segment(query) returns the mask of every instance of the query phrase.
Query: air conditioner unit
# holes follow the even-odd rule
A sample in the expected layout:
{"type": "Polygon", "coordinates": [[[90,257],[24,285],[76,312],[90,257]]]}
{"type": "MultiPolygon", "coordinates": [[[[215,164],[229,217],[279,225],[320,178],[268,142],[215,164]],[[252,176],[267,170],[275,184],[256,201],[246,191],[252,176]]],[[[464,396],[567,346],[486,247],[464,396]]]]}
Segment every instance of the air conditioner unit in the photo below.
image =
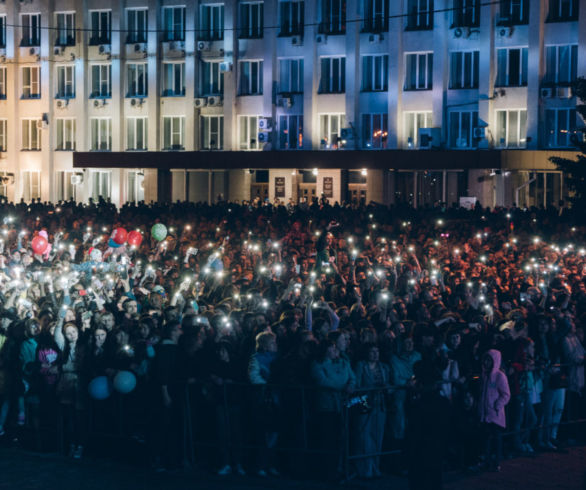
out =
{"type": "Polygon", "coordinates": [[[142,49],[142,45],[139,43],[138,43],[134,45],[134,51],[137,52],[141,51],[142,49]]]}
{"type": "Polygon", "coordinates": [[[459,38],[462,37],[463,33],[463,32],[462,28],[458,27],[459,28],[454,29],[454,36],[455,38],[459,38]]]}
{"type": "Polygon", "coordinates": [[[557,87],[557,97],[560,98],[571,98],[573,94],[570,86],[564,86],[562,87],[557,87]]]}
{"type": "Polygon", "coordinates": [[[510,26],[504,27],[501,26],[499,29],[498,33],[500,37],[511,37],[514,32],[514,27],[510,26]]]}
{"type": "Polygon", "coordinates": [[[486,128],[484,127],[474,127],[473,130],[473,137],[476,139],[484,139],[486,136],[486,128]]]}
{"type": "Polygon", "coordinates": [[[99,107],[100,105],[100,101],[96,99],[95,99],[93,104],[95,108],[96,107],[99,107]]]}
{"type": "Polygon", "coordinates": [[[271,127],[271,122],[270,118],[259,118],[258,121],[258,130],[261,131],[266,131],[270,129],[271,127]]]}
{"type": "Polygon", "coordinates": [[[210,50],[211,46],[211,43],[204,41],[198,41],[197,44],[197,50],[200,51],[206,51],[210,50]]]}
{"type": "Polygon", "coordinates": [[[54,50],[54,55],[61,55],[62,51],[61,47],[55,47],[54,50]]]}
{"type": "Polygon", "coordinates": [[[43,129],[47,129],[48,127],[48,121],[44,120],[40,119],[42,120],[37,120],[36,125],[37,129],[41,130],[43,129]]]}
{"type": "Polygon", "coordinates": [[[469,147],[467,138],[457,138],[456,143],[456,147],[459,148],[465,148],[469,147]]]}
{"type": "Polygon", "coordinates": [[[104,45],[100,45],[98,49],[99,54],[108,55],[110,54],[111,50],[111,49],[110,45],[102,44],[104,45]]]}
{"type": "Polygon", "coordinates": [[[83,182],[83,174],[81,173],[73,173],[71,176],[71,185],[81,185],[83,182]]]}
{"type": "Polygon", "coordinates": [[[291,44],[294,46],[302,46],[303,44],[303,40],[302,36],[292,36],[291,39],[291,44]]]}
{"type": "Polygon", "coordinates": [[[221,106],[222,104],[222,98],[219,96],[209,96],[211,97],[207,97],[207,105],[210,106],[221,106]]]}
{"type": "Polygon", "coordinates": [[[372,44],[376,43],[380,43],[383,39],[383,38],[382,34],[370,34],[369,37],[369,42],[372,44]]]}
{"type": "Polygon", "coordinates": [[[68,106],[69,100],[67,99],[63,100],[59,99],[61,100],[57,100],[56,105],[57,108],[64,108],[68,106]]]}
{"type": "Polygon", "coordinates": [[[270,137],[270,133],[268,132],[258,132],[258,142],[261,143],[265,143],[269,142],[270,137]]]}
{"type": "Polygon", "coordinates": [[[277,100],[277,105],[286,108],[291,108],[293,104],[293,98],[290,96],[280,96],[277,100]]]}
{"type": "Polygon", "coordinates": [[[350,140],[354,139],[354,132],[352,128],[348,127],[346,128],[342,128],[340,132],[340,137],[344,140],[350,140]]]}
{"type": "Polygon", "coordinates": [[[419,128],[418,138],[419,148],[422,149],[430,149],[440,147],[441,143],[441,128],[419,128]]]}
{"type": "Polygon", "coordinates": [[[232,69],[232,63],[228,62],[221,62],[220,65],[220,72],[225,73],[230,72],[232,69]]]}
{"type": "Polygon", "coordinates": [[[323,34],[317,34],[315,40],[317,44],[326,44],[327,42],[327,35],[323,34]]]}
{"type": "Polygon", "coordinates": [[[30,47],[29,49],[29,53],[32,57],[33,56],[37,54],[38,54],[37,49],[39,48],[35,47],[30,47]]]}
{"type": "Polygon", "coordinates": [[[206,106],[208,102],[209,101],[205,98],[195,98],[194,101],[194,106],[197,108],[201,108],[206,106]]]}
{"type": "Polygon", "coordinates": [[[542,87],[540,93],[541,98],[551,98],[553,93],[553,89],[550,87],[542,87]]]}

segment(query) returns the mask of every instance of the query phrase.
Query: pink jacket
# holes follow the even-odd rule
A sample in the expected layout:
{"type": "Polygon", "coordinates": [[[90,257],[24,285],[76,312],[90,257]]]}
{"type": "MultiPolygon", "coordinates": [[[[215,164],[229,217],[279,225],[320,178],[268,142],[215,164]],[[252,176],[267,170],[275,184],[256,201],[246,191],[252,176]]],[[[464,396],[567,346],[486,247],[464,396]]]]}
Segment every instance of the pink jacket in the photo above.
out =
{"type": "Polygon", "coordinates": [[[485,372],[483,367],[481,389],[481,393],[479,405],[480,421],[487,423],[493,423],[504,428],[506,424],[505,412],[504,408],[508,403],[510,399],[510,393],[508,381],[505,373],[500,370],[501,358],[501,353],[497,350],[492,349],[487,352],[493,358],[493,366],[490,373],[485,372]]]}

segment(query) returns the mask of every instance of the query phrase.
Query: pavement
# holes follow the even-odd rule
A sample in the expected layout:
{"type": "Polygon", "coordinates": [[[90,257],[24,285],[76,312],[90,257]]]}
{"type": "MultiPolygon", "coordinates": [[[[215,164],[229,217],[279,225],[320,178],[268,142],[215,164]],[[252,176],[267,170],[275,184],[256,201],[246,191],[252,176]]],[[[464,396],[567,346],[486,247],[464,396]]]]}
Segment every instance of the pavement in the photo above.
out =
{"type": "MultiPolygon", "coordinates": [[[[175,473],[157,473],[135,464],[131,465],[109,457],[89,457],[76,461],[55,454],[34,453],[11,447],[0,447],[0,489],[38,490],[109,490],[202,489],[234,489],[241,490],[264,489],[294,490],[301,489],[315,490],[334,488],[334,486],[323,482],[277,478],[239,477],[234,476],[220,477],[198,469],[190,469],[175,473]]],[[[521,489],[542,490],[586,490],[586,447],[574,447],[563,453],[544,453],[532,458],[519,458],[503,462],[501,473],[484,473],[473,476],[458,474],[446,474],[445,490],[481,489],[486,490],[517,490],[521,489]]],[[[343,486],[350,488],[407,490],[406,478],[386,477],[375,481],[364,481],[354,480],[343,486]]]]}

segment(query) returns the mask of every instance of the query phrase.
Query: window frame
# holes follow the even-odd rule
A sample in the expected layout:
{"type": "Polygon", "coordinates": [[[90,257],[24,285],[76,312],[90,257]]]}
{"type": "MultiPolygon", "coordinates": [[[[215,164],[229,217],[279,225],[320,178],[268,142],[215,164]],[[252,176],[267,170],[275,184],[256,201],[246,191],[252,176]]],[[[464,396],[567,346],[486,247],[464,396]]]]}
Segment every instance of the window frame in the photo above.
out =
{"type": "Polygon", "coordinates": [[[278,59],[278,94],[302,94],[304,90],[304,59],[301,57],[283,57],[278,59]],[[282,65],[286,63],[288,65],[286,69],[287,73],[287,82],[285,87],[283,78],[284,72],[282,65]],[[293,64],[297,64],[297,77],[294,76],[293,64]],[[293,90],[297,84],[298,90],[293,90]]]}
{"type": "Polygon", "coordinates": [[[41,75],[40,66],[36,65],[31,65],[27,66],[21,66],[22,88],[22,99],[41,99],[41,82],[40,77],[41,75]],[[29,84],[25,83],[25,72],[29,72],[28,79],[29,77],[29,84]],[[28,96],[26,93],[27,87],[29,91],[28,96]]]}
{"type": "Polygon", "coordinates": [[[222,61],[218,60],[210,60],[202,59],[199,72],[199,76],[200,80],[199,85],[199,93],[203,96],[223,96],[224,90],[224,74],[221,70],[222,61]],[[209,75],[209,80],[206,80],[206,75],[209,75]],[[219,90],[214,90],[216,85],[219,90]]]}
{"type": "Polygon", "coordinates": [[[478,89],[479,85],[479,72],[480,50],[454,50],[449,53],[449,59],[450,65],[449,70],[449,90],[455,90],[478,89]],[[452,76],[456,70],[453,66],[455,55],[460,55],[460,70],[458,84],[455,84],[452,76]],[[466,63],[466,56],[470,54],[470,65],[467,70],[466,63]],[[471,82],[468,86],[466,83],[466,75],[469,70],[468,76],[469,75],[471,82]]]}
{"type": "Polygon", "coordinates": [[[89,37],[88,43],[90,46],[103,45],[107,45],[111,44],[112,34],[112,9],[91,9],[88,16],[90,24],[88,31],[89,37]],[[97,15],[97,30],[94,29],[94,15],[97,15]],[[106,19],[102,18],[102,14],[107,14],[106,19]],[[103,25],[104,21],[106,22],[106,30],[103,25]]]}
{"type": "Polygon", "coordinates": [[[258,120],[263,117],[260,115],[238,115],[238,140],[239,150],[248,151],[258,151],[262,149],[258,136],[258,120]],[[246,134],[244,135],[242,130],[243,128],[242,121],[246,121],[246,134]],[[246,141],[244,141],[242,136],[247,136],[246,141]],[[254,131],[255,138],[251,137],[254,131]]]}
{"type": "Polygon", "coordinates": [[[98,63],[93,63],[90,65],[90,99],[108,99],[112,97],[112,64],[109,62],[102,62],[98,63]],[[97,92],[93,89],[96,84],[95,76],[97,72],[98,76],[98,80],[97,82],[98,88],[97,92]],[[107,88],[107,93],[103,94],[104,80],[107,88]],[[104,67],[108,68],[104,71],[104,67]],[[96,70],[93,68],[99,68],[96,70]]]}
{"type": "Polygon", "coordinates": [[[548,10],[548,14],[546,22],[568,22],[577,21],[579,17],[579,13],[580,5],[579,0],[549,0],[548,10]],[[564,15],[563,8],[563,2],[567,2],[571,4],[568,15],[564,15]],[[557,4],[557,12],[554,12],[554,4],[557,4]]]}
{"type": "Polygon", "coordinates": [[[383,92],[388,90],[389,55],[381,53],[382,54],[366,54],[361,56],[361,70],[362,74],[361,81],[361,92],[383,92]],[[381,59],[380,75],[381,79],[377,81],[377,76],[376,59],[381,59]],[[367,68],[364,63],[367,63],[367,59],[372,59],[370,68],[371,73],[368,77],[366,72],[367,68]],[[368,84],[365,82],[369,80],[368,84]]]}
{"type": "Polygon", "coordinates": [[[319,57],[319,80],[318,94],[341,94],[345,93],[346,86],[345,82],[346,76],[346,55],[328,55],[319,57]],[[324,79],[324,68],[327,68],[328,77],[324,79]],[[335,68],[334,60],[338,60],[337,67],[337,71],[335,68]],[[324,67],[324,62],[328,63],[328,67],[324,67]],[[338,84],[336,81],[336,75],[338,84]],[[329,85],[326,87],[323,85],[329,85]]]}
{"type": "Polygon", "coordinates": [[[63,47],[68,46],[76,46],[76,11],[59,11],[55,13],[55,17],[56,33],[55,46],[59,46],[63,47]],[[59,25],[59,20],[61,16],[64,21],[61,27],[59,25]]]}
{"type": "Polygon", "coordinates": [[[433,126],[433,111],[404,111],[403,113],[404,147],[408,149],[417,149],[419,146],[419,129],[424,128],[428,128],[433,126]],[[407,119],[413,114],[413,126],[409,128],[407,119]],[[412,146],[409,146],[409,140],[410,136],[408,136],[411,129],[413,130],[412,146]],[[425,118],[424,125],[418,127],[419,117],[425,118]]]}
{"type": "Polygon", "coordinates": [[[422,51],[418,52],[404,52],[404,68],[405,74],[404,91],[410,91],[433,90],[433,51],[422,51]],[[410,73],[408,69],[409,57],[414,56],[416,61],[415,65],[416,69],[415,76],[415,83],[413,87],[408,86],[408,77],[410,77],[410,73]],[[425,86],[420,86],[419,82],[420,80],[420,71],[421,65],[420,58],[425,57],[425,86]]]}
{"type": "Polygon", "coordinates": [[[38,118],[32,118],[28,117],[21,119],[21,151],[41,151],[41,133],[39,128],[39,124],[42,120],[38,118]],[[25,136],[28,135],[28,141],[25,142],[25,136]],[[25,130],[25,125],[29,128],[25,130]],[[36,146],[32,145],[36,142],[36,146]]]}
{"type": "Polygon", "coordinates": [[[241,39],[261,39],[264,35],[264,0],[243,0],[238,3],[238,15],[239,21],[238,37],[241,39]],[[259,6],[255,17],[255,15],[253,6],[259,6]],[[246,14],[246,22],[243,20],[246,14]],[[247,12],[243,12],[243,10],[247,10],[247,12]],[[256,20],[256,27],[254,22],[256,20]]]}
{"type": "Polygon", "coordinates": [[[0,48],[5,48],[6,46],[6,34],[7,15],[5,14],[0,14],[0,48]]]}
{"type": "Polygon", "coordinates": [[[20,13],[20,24],[21,36],[20,47],[39,47],[41,43],[41,13],[31,12],[24,13],[20,13]],[[25,18],[29,19],[27,23],[25,18]],[[26,34],[29,30],[28,37],[26,34]],[[36,20],[36,25],[33,21],[36,20]]]}
{"type": "Polygon", "coordinates": [[[366,33],[379,33],[388,32],[389,28],[389,0],[362,0],[362,21],[361,32],[366,33]],[[380,11],[376,8],[380,6],[381,7],[380,11]]]}
{"type": "Polygon", "coordinates": [[[338,142],[341,138],[341,133],[346,123],[346,113],[318,113],[319,122],[320,149],[331,150],[335,150],[339,149],[338,142]],[[338,127],[337,132],[334,131],[332,123],[334,119],[337,120],[338,127]],[[328,143],[329,139],[333,139],[333,134],[336,134],[336,140],[334,144],[331,142],[328,143]],[[327,124],[326,132],[324,130],[324,118],[326,118],[327,124]],[[321,137],[327,135],[327,139],[321,137]]]}
{"type": "Polygon", "coordinates": [[[479,121],[478,110],[456,110],[448,112],[448,146],[452,149],[461,149],[468,150],[478,148],[478,142],[476,138],[474,138],[474,128],[478,126],[479,121]],[[458,113],[458,132],[457,136],[452,133],[452,115],[454,115],[458,113]],[[458,140],[461,140],[466,132],[468,132],[468,138],[469,144],[466,146],[458,146],[457,144],[458,140]],[[469,114],[469,128],[464,128],[463,125],[464,114],[469,114]],[[456,144],[452,144],[452,140],[455,136],[454,140],[456,144]]]}
{"type": "Polygon", "coordinates": [[[500,47],[496,49],[496,70],[495,87],[526,87],[528,84],[528,47],[524,46],[511,46],[509,47],[500,47]],[[519,84],[512,84],[511,79],[511,51],[519,51],[519,84]],[[506,59],[505,63],[506,67],[505,77],[505,81],[503,84],[500,75],[501,66],[500,59],[500,52],[506,52],[506,59]]]}
{"type": "Polygon", "coordinates": [[[73,117],[59,117],[54,119],[56,128],[55,133],[56,142],[55,145],[55,151],[75,151],[76,147],[76,119],[73,117]],[[69,141],[67,138],[68,134],[71,138],[69,141]],[[67,143],[71,143],[69,149],[67,143]],[[66,127],[68,122],[70,127],[66,127]],[[59,126],[62,126],[60,132],[59,126]],[[61,131],[61,138],[59,137],[61,131]]]}
{"type": "Polygon", "coordinates": [[[286,37],[298,35],[303,35],[304,31],[304,18],[305,0],[278,0],[279,32],[279,37],[286,37]]]}
{"type": "Polygon", "coordinates": [[[162,97],[184,97],[186,92],[186,65],[185,61],[175,61],[165,60],[161,65],[161,75],[162,79],[161,83],[162,97]],[[171,88],[167,87],[167,67],[173,67],[171,70],[172,86],[171,88]],[[180,65],[179,76],[180,93],[177,93],[175,88],[177,84],[177,71],[175,66],[180,65]]]}
{"type": "Polygon", "coordinates": [[[363,149],[374,150],[383,150],[388,148],[388,124],[389,120],[388,113],[361,113],[361,127],[362,131],[361,146],[363,149]],[[375,136],[373,132],[375,129],[375,118],[380,118],[381,128],[376,131],[380,131],[380,136],[375,136]],[[375,140],[381,140],[375,144],[375,140]]]}
{"type": "Polygon", "coordinates": [[[554,108],[546,108],[544,116],[544,127],[545,141],[544,147],[548,149],[563,149],[572,148],[577,146],[571,140],[577,129],[578,125],[578,114],[576,108],[570,107],[558,107],[554,108]],[[555,118],[554,131],[550,131],[549,124],[548,113],[555,113],[555,118]],[[566,129],[560,129],[560,113],[564,113],[568,113],[565,117],[566,121],[566,129]],[[564,144],[559,144],[560,136],[565,135],[566,140],[564,144]],[[555,140],[555,144],[549,144],[552,136],[555,140]]]}
{"type": "Polygon", "coordinates": [[[526,148],[527,138],[526,132],[527,130],[527,108],[514,108],[510,109],[495,109],[495,124],[496,128],[495,133],[495,148],[508,148],[521,149],[526,148]],[[510,113],[517,112],[517,138],[518,146],[511,146],[511,143],[509,139],[510,131],[510,113]],[[506,115],[505,121],[507,126],[504,128],[505,138],[504,144],[501,144],[501,138],[498,137],[501,129],[499,123],[499,113],[505,113],[506,115]],[[522,120],[521,115],[524,111],[525,115],[525,135],[522,139],[522,120]]]}
{"type": "Polygon", "coordinates": [[[0,66],[0,100],[6,100],[7,96],[7,67],[5,66],[0,66]]]}
{"type": "Polygon", "coordinates": [[[90,151],[112,151],[112,117],[101,117],[90,117],[90,122],[89,126],[90,130],[90,151]],[[97,139],[95,142],[93,138],[94,132],[94,124],[96,125],[97,135],[97,139]],[[104,129],[102,123],[106,121],[106,127],[104,129]],[[102,148],[105,139],[106,148],[102,148]],[[105,129],[105,137],[104,139],[103,130],[105,129]]]}
{"type": "Polygon", "coordinates": [[[480,26],[481,0],[454,0],[454,5],[452,15],[452,28],[457,28],[468,27],[475,28],[480,26]]]}
{"type": "Polygon", "coordinates": [[[125,19],[127,32],[125,42],[127,44],[147,43],[148,39],[148,7],[128,7],[124,10],[126,11],[125,19]],[[143,28],[139,30],[139,15],[144,16],[143,23],[143,28]],[[131,19],[131,15],[134,15],[134,19],[131,19]],[[134,24],[134,28],[131,28],[132,24],[134,24]]]}
{"type": "Polygon", "coordinates": [[[264,73],[263,75],[264,61],[261,59],[246,59],[238,61],[238,96],[256,96],[263,95],[264,73]],[[248,82],[244,88],[245,81],[244,74],[245,72],[244,65],[250,65],[249,69],[248,82]],[[253,65],[258,65],[257,67],[256,85],[254,82],[253,65]],[[255,91],[255,84],[257,89],[255,91]]]}
{"type": "Polygon", "coordinates": [[[303,150],[303,114],[279,114],[279,149],[285,151],[294,151],[303,150]],[[293,138],[291,136],[291,124],[293,121],[294,117],[296,121],[293,138]],[[291,141],[296,141],[296,147],[291,147],[291,141]]]}
{"type": "Polygon", "coordinates": [[[58,64],[56,67],[56,78],[57,92],[54,99],[73,99],[76,95],[75,64],[58,64]],[[69,94],[67,88],[70,87],[69,94]],[[63,77],[63,85],[61,82],[63,77]]]}
{"type": "Polygon", "coordinates": [[[225,21],[225,7],[224,3],[216,2],[207,2],[200,5],[199,16],[199,28],[198,39],[206,41],[219,41],[224,39],[225,21]],[[209,17],[204,14],[204,10],[209,10],[209,17]],[[219,17],[216,28],[216,17],[219,17]],[[209,19],[209,25],[204,25],[209,19]]]}
{"type": "Polygon", "coordinates": [[[200,150],[211,151],[220,151],[224,149],[224,116],[216,114],[208,114],[204,115],[200,115],[200,150]],[[216,120],[218,131],[214,134],[217,134],[217,142],[214,148],[211,145],[211,137],[213,133],[211,130],[211,124],[213,119],[216,120]]]}
{"type": "Polygon", "coordinates": [[[177,115],[163,115],[162,118],[161,129],[162,127],[161,136],[162,137],[161,146],[162,150],[167,151],[180,151],[185,149],[185,117],[177,115]],[[166,119],[170,121],[169,145],[165,145],[166,132],[165,123],[166,119]],[[174,135],[179,135],[179,144],[173,144],[174,135]],[[174,127],[178,120],[179,122],[179,129],[174,127]]]}
{"type": "Polygon", "coordinates": [[[8,123],[8,119],[4,118],[0,118],[0,152],[6,152],[7,150],[7,145],[8,137],[7,139],[8,123]]]}
{"type": "Polygon", "coordinates": [[[148,151],[148,117],[144,116],[127,116],[125,119],[125,151],[148,151]],[[143,147],[139,148],[138,146],[138,135],[142,132],[143,147]],[[130,143],[130,131],[131,127],[133,131],[134,147],[131,147],[130,143]],[[142,126],[141,131],[138,130],[139,122],[140,119],[142,126]]]}
{"type": "Polygon", "coordinates": [[[524,25],[529,23],[529,12],[530,0],[500,0],[497,25],[505,25],[509,26],[516,25],[524,25]],[[518,12],[515,12],[515,3],[519,4],[518,12]],[[506,9],[506,13],[502,11],[506,9]]]}
{"type": "Polygon", "coordinates": [[[126,66],[126,98],[144,98],[148,97],[148,62],[131,61],[127,61],[126,66]],[[142,83],[141,80],[141,76],[138,67],[142,67],[142,83]],[[135,66],[133,74],[131,72],[131,66],[135,66]],[[133,92],[132,88],[133,83],[136,87],[133,92]],[[144,90],[139,90],[141,88],[144,90]]]}
{"type": "Polygon", "coordinates": [[[318,29],[319,33],[330,35],[346,35],[347,5],[346,0],[319,0],[319,20],[318,29]]]}
{"type": "Polygon", "coordinates": [[[31,170],[27,169],[21,171],[22,180],[21,185],[22,198],[27,202],[32,202],[37,199],[41,198],[41,170],[31,170]],[[25,176],[28,176],[28,181],[29,185],[28,194],[29,199],[26,199],[28,193],[25,193],[25,184],[26,180],[25,176]]]}
{"type": "Polygon", "coordinates": [[[543,84],[558,86],[570,86],[578,77],[578,44],[548,44],[544,46],[544,56],[545,70],[543,80],[543,84]],[[560,81],[560,48],[569,48],[568,81],[560,81]],[[550,79],[548,70],[550,49],[555,49],[555,58],[554,62],[555,68],[555,80],[550,79]]]}
{"type": "Polygon", "coordinates": [[[434,27],[434,0],[407,0],[407,23],[405,30],[409,31],[414,30],[432,30],[434,27]]]}

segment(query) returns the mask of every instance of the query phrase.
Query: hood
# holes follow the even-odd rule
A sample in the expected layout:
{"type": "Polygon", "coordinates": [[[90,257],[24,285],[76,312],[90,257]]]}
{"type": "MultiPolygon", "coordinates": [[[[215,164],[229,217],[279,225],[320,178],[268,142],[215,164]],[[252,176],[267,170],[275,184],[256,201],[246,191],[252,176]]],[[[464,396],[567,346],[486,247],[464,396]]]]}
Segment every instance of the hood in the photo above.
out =
{"type": "Polygon", "coordinates": [[[496,372],[500,369],[502,356],[500,351],[494,349],[490,349],[487,353],[492,358],[493,362],[493,366],[491,372],[491,374],[496,372]]]}

